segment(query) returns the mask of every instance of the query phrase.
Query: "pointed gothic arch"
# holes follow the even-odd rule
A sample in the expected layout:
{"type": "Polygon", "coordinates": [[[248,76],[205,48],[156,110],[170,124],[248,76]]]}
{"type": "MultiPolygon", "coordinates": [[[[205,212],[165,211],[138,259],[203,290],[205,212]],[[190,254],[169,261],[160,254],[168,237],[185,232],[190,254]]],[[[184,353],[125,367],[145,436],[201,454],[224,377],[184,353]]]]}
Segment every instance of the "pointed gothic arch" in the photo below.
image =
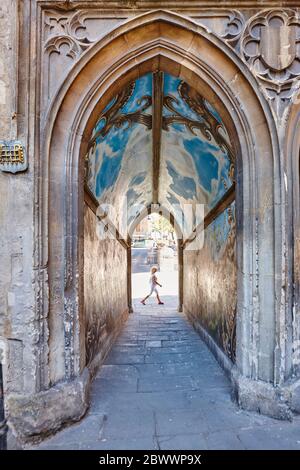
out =
{"type": "MultiPolygon", "coordinates": [[[[50,306],[50,315],[56,315],[55,308],[61,309],[63,304],[73,311],[75,323],[80,321],[80,306],[74,305],[74,299],[81,288],[75,274],[80,268],[79,246],[81,237],[74,221],[80,221],[80,199],[81,187],[80,162],[85,154],[88,137],[97,115],[100,104],[104,106],[117,90],[128,81],[149,71],[158,69],[172,72],[188,81],[214,104],[231,133],[232,141],[236,143],[237,165],[237,216],[240,227],[238,235],[238,346],[237,365],[240,372],[249,377],[272,383],[277,375],[275,369],[279,365],[274,363],[276,308],[278,301],[275,292],[278,275],[274,283],[271,274],[280,268],[280,251],[275,248],[270,257],[269,246],[281,247],[281,241],[273,238],[273,225],[279,222],[274,200],[272,180],[278,181],[277,142],[273,142],[272,132],[273,120],[252,78],[244,65],[223,42],[192,21],[172,13],[159,11],[142,15],[121,26],[87,51],[72,70],[55,98],[49,116],[49,124],[45,138],[45,148],[49,150],[49,203],[49,218],[54,221],[49,226],[50,254],[57,250],[56,259],[49,259],[49,277],[50,285],[57,271],[64,272],[65,286],[59,294],[60,302],[50,306]],[[258,340],[266,329],[270,342],[258,340]],[[57,239],[66,240],[67,246],[57,244],[57,239]],[[258,331],[254,332],[253,328],[258,319],[259,323],[258,331]],[[268,361],[259,361],[262,356],[269,357],[268,361]],[[257,215],[253,217],[253,207],[257,207],[257,215]],[[270,298],[264,297],[267,290],[270,298]],[[53,233],[52,227],[60,233],[53,233]]],[[[73,338],[76,361],[72,360],[73,370],[67,363],[65,368],[70,376],[78,374],[84,365],[80,362],[79,339],[73,338]]],[[[64,378],[59,374],[56,379],[64,378]]]]}
{"type": "MultiPolygon", "coordinates": [[[[195,22],[179,14],[158,10],[130,19],[90,47],[76,62],[53,99],[46,118],[41,123],[38,147],[40,179],[39,192],[39,209],[36,214],[35,229],[39,239],[39,266],[47,268],[47,274],[36,288],[43,292],[49,291],[49,303],[44,301],[41,326],[44,330],[40,358],[36,364],[40,377],[40,390],[50,390],[57,382],[67,383],[82,376],[81,390],[88,387],[88,373],[85,368],[84,331],[82,302],[83,236],[83,161],[91,131],[95,124],[99,112],[118,90],[131,80],[148,72],[159,70],[169,72],[189,83],[212,103],[226,124],[236,152],[238,302],[237,335],[237,357],[236,366],[229,365],[222,353],[217,356],[230,373],[240,404],[244,407],[279,416],[288,415],[288,405],[280,403],[273,389],[284,381],[281,355],[282,339],[285,333],[285,327],[280,320],[282,314],[283,252],[282,215],[280,205],[284,202],[281,190],[282,178],[279,162],[278,142],[273,118],[257,83],[245,65],[225,42],[195,22]],[[259,392],[252,386],[253,382],[259,383],[259,392]]],[[[70,404],[68,419],[78,415],[76,400],[70,404]]],[[[62,412],[61,421],[67,420],[62,412]]]]}

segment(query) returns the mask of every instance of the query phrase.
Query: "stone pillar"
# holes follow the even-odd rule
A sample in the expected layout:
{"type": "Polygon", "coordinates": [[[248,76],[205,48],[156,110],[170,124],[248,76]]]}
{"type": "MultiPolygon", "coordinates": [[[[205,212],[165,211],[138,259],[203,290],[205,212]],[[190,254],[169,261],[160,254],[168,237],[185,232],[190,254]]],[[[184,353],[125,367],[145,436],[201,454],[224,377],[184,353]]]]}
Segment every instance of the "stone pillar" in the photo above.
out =
{"type": "Polygon", "coordinates": [[[0,116],[1,120],[0,133],[0,140],[13,142],[17,140],[21,142],[29,158],[29,166],[27,170],[19,173],[0,172],[1,203],[0,208],[0,237],[1,241],[0,248],[1,265],[0,270],[0,338],[6,338],[7,350],[8,357],[14,361],[14,367],[9,367],[9,361],[5,361],[4,367],[5,385],[5,392],[19,392],[32,393],[39,389],[39,378],[37,362],[39,338],[36,326],[39,320],[36,316],[35,307],[33,245],[33,222],[32,218],[34,202],[33,177],[34,177],[33,156],[29,151],[28,142],[28,134],[23,131],[22,124],[28,115],[28,109],[24,109],[18,93],[24,84],[22,74],[27,74],[27,69],[18,69],[19,41],[20,30],[25,26],[19,24],[18,6],[20,2],[16,0],[2,0],[0,7],[0,116]]]}

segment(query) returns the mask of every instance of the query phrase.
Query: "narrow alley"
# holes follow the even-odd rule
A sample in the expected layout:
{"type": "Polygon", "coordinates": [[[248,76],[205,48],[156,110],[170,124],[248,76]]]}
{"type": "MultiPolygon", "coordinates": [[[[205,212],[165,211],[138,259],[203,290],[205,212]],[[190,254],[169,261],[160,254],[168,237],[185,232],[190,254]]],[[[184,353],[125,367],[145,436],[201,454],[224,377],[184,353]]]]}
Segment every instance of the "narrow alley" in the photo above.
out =
{"type": "Polygon", "coordinates": [[[237,449],[300,449],[300,417],[296,417],[292,423],[273,419],[253,413],[240,410],[230,397],[230,384],[211,353],[183,315],[176,312],[177,300],[175,296],[165,297],[165,306],[157,306],[153,297],[145,307],[135,300],[134,311],[93,383],[90,410],[86,416],[80,423],[72,425],[33,449],[62,449],[101,450],[124,449],[174,450],[237,449]]]}

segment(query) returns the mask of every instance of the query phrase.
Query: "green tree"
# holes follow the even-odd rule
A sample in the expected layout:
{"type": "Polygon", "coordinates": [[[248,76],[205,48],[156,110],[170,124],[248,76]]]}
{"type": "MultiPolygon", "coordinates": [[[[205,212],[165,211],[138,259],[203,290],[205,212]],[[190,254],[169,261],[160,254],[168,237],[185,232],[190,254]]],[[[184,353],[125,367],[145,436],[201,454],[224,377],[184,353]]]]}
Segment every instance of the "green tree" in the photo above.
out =
{"type": "Polygon", "coordinates": [[[174,233],[174,229],[173,227],[170,223],[165,217],[160,216],[157,218],[153,218],[152,221],[152,231],[160,232],[162,234],[172,234],[172,237],[174,233]]]}

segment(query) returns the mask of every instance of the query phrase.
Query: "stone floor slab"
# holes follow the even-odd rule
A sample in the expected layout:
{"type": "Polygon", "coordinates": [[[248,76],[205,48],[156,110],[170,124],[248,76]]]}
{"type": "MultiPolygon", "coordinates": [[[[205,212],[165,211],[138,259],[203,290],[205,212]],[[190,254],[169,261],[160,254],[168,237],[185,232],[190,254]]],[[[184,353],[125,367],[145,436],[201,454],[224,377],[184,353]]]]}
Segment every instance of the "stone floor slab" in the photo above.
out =
{"type": "Polygon", "coordinates": [[[177,299],[168,297],[164,306],[158,306],[153,302],[144,307],[138,302],[134,303],[135,314],[131,314],[123,331],[99,372],[92,386],[90,411],[81,422],[67,428],[33,449],[130,450],[138,449],[149,450],[262,449],[300,449],[300,416],[291,423],[278,421],[261,415],[240,410],[231,399],[231,387],[227,378],[209,350],[182,314],[176,312],[177,299]]]}
{"type": "Polygon", "coordinates": [[[163,375],[159,377],[154,378],[150,376],[146,377],[147,378],[143,377],[138,380],[138,392],[157,392],[161,391],[184,390],[189,390],[193,388],[193,378],[189,376],[180,376],[176,374],[172,376],[167,376],[163,375]]]}
{"type": "Polygon", "coordinates": [[[237,434],[232,431],[224,430],[211,433],[206,436],[207,441],[207,445],[210,450],[245,450],[245,447],[239,438],[237,434]]]}
{"type": "Polygon", "coordinates": [[[149,348],[161,348],[162,346],[162,341],[160,340],[153,340],[149,341],[146,341],[146,347],[149,348]]]}
{"type": "Polygon", "coordinates": [[[176,409],[163,411],[155,414],[156,418],[156,424],[157,434],[160,436],[168,435],[187,434],[194,434],[207,433],[209,430],[207,421],[203,417],[202,410],[192,410],[187,408],[185,409],[176,409]]]}
{"type": "Polygon", "coordinates": [[[177,435],[168,436],[160,437],[159,435],[158,439],[159,445],[161,450],[177,450],[179,449],[188,451],[191,450],[208,450],[207,442],[204,436],[196,434],[197,435],[191,434],[179,434],[177,435]]]}

